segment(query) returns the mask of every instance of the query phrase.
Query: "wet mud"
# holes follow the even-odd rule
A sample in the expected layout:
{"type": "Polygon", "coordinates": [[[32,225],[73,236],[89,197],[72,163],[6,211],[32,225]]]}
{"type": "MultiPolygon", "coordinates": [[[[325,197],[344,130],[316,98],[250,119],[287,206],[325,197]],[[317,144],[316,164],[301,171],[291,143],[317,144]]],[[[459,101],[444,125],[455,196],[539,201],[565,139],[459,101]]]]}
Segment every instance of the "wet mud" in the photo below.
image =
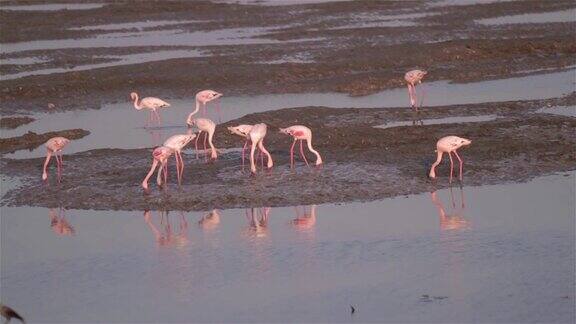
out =
{"type": "Polygon", "coordinates": [[[82,138],[90,134],[90,132],[82,129],[73,129],[69,130],[56,131],[40,134],[30,131],[23,135],[9,138],[0,138],[0,153],[10,153],[19,150],[23,150],[25,149],[32,150],[43,144],[52,137],[60,136],[65,137],[71,140],[82,138]]]}
{"type": "MultiPolygon", "coordinates": [[[[422,1],[342,2],[289,6],[280,11],[275,7],[203,2],[144,2],[135,7],[128,3],[107,3],[105,7],[78,11],[61,11],[46,13],[0,11],[0,29],[18,32],[1,34],[1,42],[8,42],[87,37],[108,32],[104,30],[79,30],[73,28],[90,24],[128,23],[138,20],[199,20],[177,26],[183,31],[211,31],[223,28],[270,28],[267,32],[255,37],[272,40],[276,43],[211,46],[182,45],[181,49],[201,49],[207,56],[174,59],[47,75],[40,75],[0,81],[0,114],[46,110],[47,103],[53,103],[56,110],[66,110],[98,108],[107,103],[127,100],[127,94],[134,90],[167,98],[190,98],[199,90],[207,88],[217,89],[227,95],[248,95],[274,93],[330,92],[336,91],[358,96],[404,86],[403,74],[414,67],[430,70],[427,80],[450,80],[466,82],[522,75],[544,69],[559,69],[576,64],[576,41],[573,36],[575,22],[486,26],[475,22],[479,19],[534,12],[563,10],[574,7],[573,1],[517,1],[465,6],[429,7],[429,2],[422,1]],[[401,15],[419,13],[427,15],[412,19],[414,26],[380,27],[356,27],[356,22],[384,15],[401,15]],[[303,56],[305,63],[297,63],[303,56]]],[[[69,49],[35,50],[32,55],[49,60],[38,64],[45,68],[63,67],[111,60],[101,57],[103,48],[86,48],[74,53],[69,49]]],[[[106,53],[133,53],[166,50],[175,46],[136,46],[111,50],[106,53]]],[[[30,68],[22,65],[0,66],[1,71],[26,71],[30,68]]],[[[4,54],[1,58],[12,58],[28,54],[21,52],[4,54]]],[[[168,27],[156,26],[149,30],[161,30],[168,27]]]]}
{"type": "MultiPolygon", "coordinates": [[[[254,177],[247,167],[242,171],[240,150],[225,150],[215,162],[207,162],[202,154],[197,160],[193,149],[185,151],[184,181],[180,188],[176,183],[174,158],[170,160],[170,178],[168,188],[160,189],[151,178],[151,191],[145,194],[140,185],[151,164],[151,149],[126,150],[116,149],[101,149],[65,156],[64,180],[60,185],[51,177],[49,184],[42,184],[40,178],[42,159],[15,160],[1,159],[3,173],[22,178],[23,186],[6,194],[2,204],[13,205],[62,206],[67,208],[136,210],[155,209],[203,210],[214,208],[232,208],[262,206],[280,206],[370,200],[431,191],[448,186],[449,165],[446,155],[438,170],[438,180],[432,181],[426,177],[429,167],[435,159],[435,142],[441,137],[452,134],[472,139],[471,146],[459,150],[464,162],[464,184],[474,186],[527,180],[537,176],[576,169],[576,118],[534,112],[543,106],[573,105],[576,98],[574,93],[566,97],[544,100],[521,101],[424,108],[418,115],[406,108],[338,109],[319,107],[292,108],[249,115],[217,126],[215,145],[221,149],[242,147],[243,141],[240,137],[228,134],[225,127],[245,123],[266,122],[269,127],[265,142],[274,159],[274,167],[270,170],[259,169],[254,177]],[[290,169],[289,152],[292,139],[278,132],[278,128],[303,123],[313,128],[313,145],[322,155],[325,163],[322,167],[306,166],[298,157],[295,169],[290,169]],[[477,116],[487,114],[499,115],[496,120],[470,123],[419,125],[418,120],[459,115],[477,116]],[[413,119],[416,125],[383,129],[372,126],[413,119]]],[[[312,162],[316,159],[308,152],[307,159],[312,162]]]]}
{"type": "Polygon", "coordinates": [[[32,122],[36,119],[29,117],[3,117],[5,118],[0,118],[0,128],[7,129],[13,129],[18,128],[18,127],[32,122]]]}

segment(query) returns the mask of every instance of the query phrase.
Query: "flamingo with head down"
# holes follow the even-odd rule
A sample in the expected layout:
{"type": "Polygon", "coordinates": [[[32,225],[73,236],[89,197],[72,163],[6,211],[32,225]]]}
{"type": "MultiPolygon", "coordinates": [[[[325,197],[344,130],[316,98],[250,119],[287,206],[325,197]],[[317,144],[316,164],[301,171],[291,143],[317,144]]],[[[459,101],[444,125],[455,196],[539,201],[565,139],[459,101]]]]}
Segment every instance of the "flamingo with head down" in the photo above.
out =
{"type": "Polygon", "coordinates": [[[266,149],[263,144],[264,137],[266,136],[267,128],[267,124],[261,123],[253,126],[253,127],[249,133],[251,144],[250,160],[251,166],[251,171],[254,175],[256,172],[256,166],[254,160],[254,156],[256,147],[257,145],[261,152],[267,156],[267,168],[273,168],[273,162],[272,158],[270,154],[266,149]]]}
{"type": "Polygon", "coordinates": [[[206,150],[206,139],[211,149],[210,159],[214,160],[217,159],[217,151],[213,143],[213,138],[216,128],[216,124],[212,120],[205,118],[194,118],[194,114],[198,111],[195,111],[189,115],[186,122],[189,127],[195,126],[200,130],[196,138],[195,144],[196,152],[198,152],[198,140],[203,132],[205,133],[204,142],[204,150],[206,150]]]}
{"type": "Polygon", "coordinates": [[[164,146],[160,146],[155,149],[152,153],[153,157],[153,162],[150,170],[142,182],[142,186],[146,191],[148,188],[148,180],[153,174],[157,166],[160,165],[158,169],[157,180],[157,184],[161,187],[163,183],[162,178],[162,173],[164,177],[164,182],[168,183],[167,182],[168,174],[167,162],[169,158],[174,152],[174,150],[170,148],[164,146]]]}
{"type": "Polygon", "coordinates": [[[54,155],[56,160],[57,166],[57,174],[58,182],[61,182],[61,178],[63,166],[62,149],[71,142],[69,139],[62,137],[53,137],[48,140],[45,144],[47,151],[45,162],[43,168],[42,180],[47,180],[48,176],[47,167],[50,161],[52,155],[54,155]]]}
{"type": "Polygon", "coordinates": [[[281,128],[280,131],[281,133],[286,134],[292,136],[294,140],[290,150],[291,160],[291,167],[295,166],[294,165],[294,147],[297,141],[300,141],[300,152],[306,164],[309,165],[304,153],[303,149],[303,145],[302,141],[306,139],[308,149],[317,157],[315,165],[322,165],[323,161],[320,155],[312,146],[312,131],[308,127],[300,125],[296,125],[286,128],[281,128]]]}
{"type": "MultiPolygon", "coordinates": [[[[405,79],[407,83],[409,94],[410,99],[411,107],[418,111],[418,103],[416,89],[416,84],[421,84],[424,77],[428,72],[421,70],[410,70],[405,75],[405,79]]],[[[423,98],[421,98],[420,106],[422,106],[423,98]]]]}
{"type": "Polygon", "coordinates": [[[182,149],[192,141],[197,136],[191,130],[186,134],[174,135],[170,137],[164,142],[163,146],[170,148],[174,151],[175,155],[177,172],[178,183],[181,184],[184,168],[184,164],[181,153],[182,149]]]}
{"type": "Polygon", "coordinates": [[[170,104],[161,99],[153,97],[147,97],[143,98],[138,102],[139,97],[136,92],[132,92],[130,95],[133,101],[134,108],[138,110],[146,109],[150,110],[150,114],[146,122],[146,126],[150,122],[152,122],[155,117],[159,126],[161,123],[161,119],[158,111],[162,108],[170,107],[170,104]]]}
{"type": "Polygon", "coordinates": [[[253,127],[253,125],[249,125],[243,124],[241,125],[235,126],[231,126],[227,128],[231,133],[242,137],[245,138],[245,142],[243,147],[242,150],[242,166],[244,169],[245,155],[245,151],[248,144],[250,140],[250,138],[249,134],[253,127]]]}
{"type": "Polygon", "coordinates": [[[455,136],[446,136],[437,141],[437,160],[432,166],[429,173],[429,177],[432,179],[436,178],[435,168],[440,164],[444,153],[447,153],[450,159],[450,178],[449,182],[452,183],[453,173],[453,165],[452,152],[458,158],[460,165],[460,169],[459,178],[462,182],[463,161],[458,154],[457,151],[460,148],[471,144],[471,140],[455,136]]]}

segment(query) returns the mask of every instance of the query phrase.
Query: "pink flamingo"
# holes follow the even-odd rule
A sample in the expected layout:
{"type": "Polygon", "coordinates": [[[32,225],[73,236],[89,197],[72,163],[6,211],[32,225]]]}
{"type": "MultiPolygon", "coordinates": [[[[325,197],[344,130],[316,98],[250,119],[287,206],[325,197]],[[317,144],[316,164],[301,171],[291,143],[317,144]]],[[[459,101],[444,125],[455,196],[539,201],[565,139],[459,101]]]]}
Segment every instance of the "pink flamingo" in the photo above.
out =
{"type": "Polygon", "coordinates": [[[254,175],[256,172],[256,166],[254,160],[254,156],[256,145],[267,157],[267,168],[273,168],[273,162],[272,158],[270,154],[266,149],[263,144],[264,137],[266,136],[267,129],[267,125],[263,123],[254,125],[249,133],[251,144],[250,163],[251,161],[251,171],[254,175]]]}
{"type": "MultiPolygon", "coordinates": [[[[206,113],[206,107],[207,103],[216,99],[217,99],[224,95],[222,94],[212,90],[204,90],[199,92],[198,92],[195,97],[196,105],[196,110],[199,110],[201,105],[202,106],[204,114],[206,113]]],[[[216,107],[218,110],[218,105],[216,107]]]]}
{"type": "Polygon", "coordinates": [[[188,134],[181,134],[172,136],[167,139],[163,144],[163,146],[167,147],[173,150],[175,153],[178,183],[181,184],[183,173],[184,168],[184,164],[181,153],[182,149],[193,140],[197,136],[189,130],[188,134]]]}
{"type": "Polygon", "coordinates": [[[289,135],[293,137],[294,139],[290,152],[291,158],[291,167],[295,166],[294,165],[294,147],[297,141],[300,141],[300,152],[306,164],[309,165],[304,153],[302,141],[306,139],[308,149],[317,157],[315,165],[322,165],[323,161],[320,155],[312,146],[312,131],[308,127],[300,125],[296,125],[286,128],[280,129],[280,132],[289,135]]]}
{"type": "Polygon", "coordinates": [[[47,151],[46,157],[43,169],[42,179],[45,180],[48,178],[47,167],[50,161],[52,155],[54,154],[56,160],[57,166],[57,174],[58,182],[61,182],[61,177],[63,166],[62,150],[70,141],[69,139],[62,137],[53,137],[48,140],[45,144],[47,151]]]}
{"type": "Polygon", "coordinates": [[[429,178],[436,179],[435,167],[441,163],[443,154],[446,153],[449,155],[451,168],[450,173],[450,178],[449,182],[452,183],[453,173],[453,160],[451,154],[453,152],[458,159],[460,164],[460,171],[459,178],[461,182],[462,180],[463,162],[456,150],[462,147],[471,144],[471,141],[467,139],[454,136],[446,136],[437,141],[437,160],[432,166],[429,173],[429,178]]]}
{"type": "Polygon", "coordinates": [[[245,138],[245,142],[243,147],[242,150],[242,166],[244,169],[245,155],[245,151],[248,144],[250,140],[249,134],[253,127],[253,125],[249,125],[243,124],[238,126],[232,127],[232,126],[227,128],[231,133],[242,137],[245,138]]]}
{"type": "Polygon", "coordinates": [[[146,122],[146,126],[150,122],[155,118],[160,126],[161,120],[158,110],[161,108],[165,108],[170,107],[170,104],[158,98],[152,97],[148,97],[142,98],[138,103],[139,96],[135,91],[130,94],[132,100],[134,101],[134,106],[136,110],[146,109],[150,110],[150,114],[146,122]]]}
{"type": "MultiPolygon", "coordinates": [[[[418,112],[418,106],[416,90],[416,85],[422,83],[422,79],[427,73],[427,71],[419,70],[411,70],[405,74],[405,79],[407,83],[409,94],[411,106],[418,112]]],[[[421,106],[423,101],[423,97],[420,105],[421,106]]]]}
{"type": "Polygon", "coordinates": [[[174,152],[174,150],[170,148],[164,146],[160,146],[155,149],[152,153],[153,157],[153,162],[150,170],[145,178],[142,182],[142,186],[146,191],[148,188],[148,181],[154,172],[160,162],[160,166],[158,169],[157,182],[158,186],[162,186],[162,173],[164,176],[164,182],[167,182],[168,175],[167,162],[169,158],[174,152]]]}
{"type": "Polygon", "coordinates": [[[208,138],[208,142],[211,149],[211,153],[210,158],[214,160],[217,159],[217,151],[213,143],[213,138],[216,128],[216,124],[212,120],[205,118],[193,118],[193,116],[197,111],[197,109],[189,115],[186,122],[189,127],[196,125],[199,130],[199,132],[196,138],[195,144],[196,152],[198,152],[198,140],[203,132],[205,133],[204,142],[204,150],[206,150],[206,141],[208,138]]]}

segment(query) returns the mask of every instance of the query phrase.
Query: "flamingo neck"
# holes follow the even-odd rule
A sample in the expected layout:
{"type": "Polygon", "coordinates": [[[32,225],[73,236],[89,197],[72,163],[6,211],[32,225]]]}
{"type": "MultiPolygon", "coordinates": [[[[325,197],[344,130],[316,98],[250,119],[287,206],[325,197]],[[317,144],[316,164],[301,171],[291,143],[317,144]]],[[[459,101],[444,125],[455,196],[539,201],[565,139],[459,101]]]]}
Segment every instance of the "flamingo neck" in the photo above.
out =
{"type": "Polygon", "coordinates": [[[138,98],[138,94],[135,94],[134,103],[134,105],[135,109],[140,110],[144,107],[141,106],[141,103],[138,102],[139,96],[138,98]]]}
{"type": "Polygon", "coordinates": [[[195,110],[189,115],[189,118],[199,112],[200,108],[200,102],[197,98],[195,101],[196,102],[195,106],[195,110]]]}
{"type": "Polygon", "coordinates": [[[311,139],[309,140],[307,140],[307,144],[308,148],[312,153],[316,155],[317,159],[316,161],[316,165],[322,164],[323,162],[321,157],[319,153],[313,148],[311,143],[311,139]]]}

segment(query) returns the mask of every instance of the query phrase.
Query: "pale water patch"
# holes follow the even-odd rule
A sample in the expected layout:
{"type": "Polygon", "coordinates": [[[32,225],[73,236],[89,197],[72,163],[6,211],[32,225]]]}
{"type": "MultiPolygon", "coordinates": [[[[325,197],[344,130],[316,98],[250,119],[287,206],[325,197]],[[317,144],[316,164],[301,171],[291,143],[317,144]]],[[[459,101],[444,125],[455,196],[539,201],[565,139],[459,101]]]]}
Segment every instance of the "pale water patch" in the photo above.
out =
{"type": "Polygon", "coordinates": [[[482,19],[477,21],[478,23],[486,25],[520,24],[523,23],[544,23],[567,22],[576,22],[576,9],[572,9],[552,12],[535,13],[507,16],[492,18],[482,19]]]}
{"type": "Polygon", "coordinates": [[[516,1],[518,0],[440,0],[430,3],[429,6],[432,7],[453,6],[473,5],[484,4],[494,3],[499,2],[503,2],[516,1]]]}
{"type": "MultiPolygon", "coordinates": [[[[89,136],[71,143],[66,149],[67,154],[98,148],[143,148],[158,145],[171,135],[186,133],[186,117],[195,107],[194,98],[176,99],[163,98],[161,93],[148,93],[140,95],[160,97],[170,102],[172,106],[160,112],[165,127],[154,129],[143,128],[148,112],[135,110],[127,95],[126,102],[106,105],[101,109],[32,115],[38,120],[13,130],[3,130],[3,137],[19,136],[29,131],[41,133],[57,130],[80,128],[91,131],[89,136]]],[[[507,79],[461,84],[456,84],[445,81],[430,82],[417,87],[418,94],[425,88],[424,107],[460,104],[539,99],[560,97],[573,91],[574,87],[574,70],[507,79]]],[[[248,114],[293,107],[316,106],[339,108],[359,108],[404,107],[410,110],[407,90],[403,88],[384,91],[373,95],[361,97],[352,97],[339,93],[314,93],[267,95],[239,97],[227,97],[225,93],[221,100],[221,115],[218,114],[214,104],[209,104],[208,117],[218,123],[238,118],[248,114]]],[[[5,156],[14,158],[42,157],[45,153],[42,148],[31,151],[19,151],[5,156]]]]}
{"type": "Polygon", "coordinates": [[[31,65],[41,63],[48,62],[49,60],[37,57],[20,57],[16,58],[10,58],[0,59],[0,64],[5,65],[31,65]]]}
{"type": "Polygon", "coordinates": [[[539,113],[554,114],[571,117],[576,117],[576,106],[559,106],[557,107],[545,107],[538,110],[536,111],[539,113]]]}
{"type": "Polygon", "coordinates": [[[77,4],[72,3],[68,4],[53,4],[31,5],[10,5],[6,6],[4,5],[0,6],[0,10],[17,11],[49,11],[72,10],[84,10],[95,9],[99,8],[104,7],[105,4],[100,4],[96,3],[92,4],[87,3],[85,4],[77,4]]]}
{"type": "Polygon", "coordinates": [[[382,125],[374,126],[376,128],[380,128],[384,129],[389,128],[406,126],[423,125],[447,124],[456,123],[482,122],[494,120],[499,116],[496,115],[485,115],[481,116],[467,116],[453,117],[430,119],[422,119],[407,121],[400,121],[387,123],[382,125]]]}
{"type": "Polygon", "coordinates": [[[71,30],[103,30],[110,31],[128,29],[137,29],[141,31],[147,28],[161,27],[174,25],[189,24],[203,22],[207,21],[193,20],[184,20],[180,21],[166,20],[159,20],[157,21],[143,21],[128,23],[107,24],[99,25],[93,25],[78,27],[68,28],[71,30]]]}
{"type": "Polygon", "coordinates": [[[191,319],[200,322],[369,322],[385,320],[391,322],[574,322],[575,249],[574,196],[575,172],[538,178],[528,183],[446,189],[430,193],[371,202],[298,207],[239,209],[199,212],[140,212],[69,210],[24,207],[16,208],[2,207],[1,235],[2,239],[1,285],[3,301],[24,314],[28,322],[185,322],[191,319]],[[351,317],[350,304],[358,311],[351,317]]]}

